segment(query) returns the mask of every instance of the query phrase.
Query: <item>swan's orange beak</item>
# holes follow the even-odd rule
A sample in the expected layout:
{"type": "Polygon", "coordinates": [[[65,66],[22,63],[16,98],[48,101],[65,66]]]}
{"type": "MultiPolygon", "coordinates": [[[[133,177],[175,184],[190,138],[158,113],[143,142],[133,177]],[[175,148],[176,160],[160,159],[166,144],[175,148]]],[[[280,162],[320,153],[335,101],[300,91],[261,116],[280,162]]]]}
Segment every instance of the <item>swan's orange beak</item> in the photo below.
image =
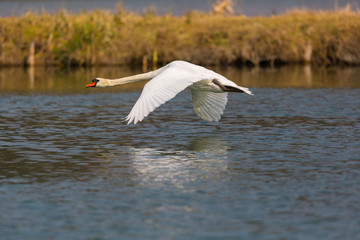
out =
{"type": "Polygon", "coordinates": [[[94,80],[93,82],[85,86],[88,87],[95,87],[96,86],[96,82],[94,80]]]}

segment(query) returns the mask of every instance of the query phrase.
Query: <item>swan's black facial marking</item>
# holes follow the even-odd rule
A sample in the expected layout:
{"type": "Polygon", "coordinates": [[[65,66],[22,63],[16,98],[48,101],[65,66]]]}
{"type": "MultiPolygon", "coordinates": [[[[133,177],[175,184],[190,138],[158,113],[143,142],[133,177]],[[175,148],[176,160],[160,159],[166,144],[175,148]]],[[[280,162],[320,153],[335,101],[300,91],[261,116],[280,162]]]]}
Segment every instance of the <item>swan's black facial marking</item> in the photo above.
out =
{"type": "Polygon", "coordinates": [[[86,87],[96,87],[97,83],[101,80],[94,78],[96,79],[93,79],[91,84],[86,85],[86,87]]]}
{"type": "Polygon", "coordinates": [[[96,78],[91,81],[96,84],[95,85],[96,87],[96,85],[100,80],[96,78]]]}
{"type": "Polygon", "coordinates": [[[243,93],[243,91],[234,87],[230,86],[228,86],[221,84],[219,80],[215,79],[214,78],[212,82],[220,87],[221,90],[225,92],[239,92],[243,93]]]}

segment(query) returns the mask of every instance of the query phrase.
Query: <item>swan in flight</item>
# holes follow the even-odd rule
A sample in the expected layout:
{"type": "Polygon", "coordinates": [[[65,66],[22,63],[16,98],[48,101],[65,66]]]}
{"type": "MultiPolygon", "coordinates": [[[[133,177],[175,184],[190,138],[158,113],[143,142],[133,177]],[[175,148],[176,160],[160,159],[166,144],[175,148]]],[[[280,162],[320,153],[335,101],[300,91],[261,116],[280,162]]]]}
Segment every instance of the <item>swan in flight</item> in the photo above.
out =
{"type": "Polygon", "coordinates": [[[153,71],[132,76],[115,79],[96,78],[85,87],[107,87],[127,84],[152,79],[144,87],[142,92],[139,98],[126,118],[127,124],[140,122],[156,108],[175,97],[179,93],[185,89],[190,89],[192,93],[192,101],[194,110],[197,116],[208,121],[219,121],[227,102],[227,92],[239,92],[253,95],[249,89],[238,85],[219,74],[213,71],[197,65],[187,62],[178,60],[170,63],[158,69],[153,71]]]}

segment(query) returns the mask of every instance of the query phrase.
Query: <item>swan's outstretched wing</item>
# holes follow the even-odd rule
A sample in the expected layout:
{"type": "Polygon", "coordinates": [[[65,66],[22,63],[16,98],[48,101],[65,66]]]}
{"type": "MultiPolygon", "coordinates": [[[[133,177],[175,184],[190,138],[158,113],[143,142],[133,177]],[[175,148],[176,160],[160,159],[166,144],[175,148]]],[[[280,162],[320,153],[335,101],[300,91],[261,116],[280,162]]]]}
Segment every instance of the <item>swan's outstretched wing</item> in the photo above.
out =
{"type": "Polygon", "coordinates": [[[141,121],[147,116],[156,108],[175,97],[177,94],[189,86],[196,82],[201,81],[203,77],[199,74],[195,74],[190,71],[186,69],[182,69],[179,67],[173,66],[169,66],[161,72],[161,73],[151,80],[145,85],[140,97],[137,101],[129,114],[126,118],[127,124],[133,123],[135,124],[140,121],[141,121]]]}
{"type": "Polygon", "coordinates": [[[193,107],[196,114],[198,116],[205,120],[212,122],[213,121],[219,121],[224,110],[227,102],[227,94],[226,92],[222,93],[218,93],[203,91],[192,90],[192,97],[193,107]]]}

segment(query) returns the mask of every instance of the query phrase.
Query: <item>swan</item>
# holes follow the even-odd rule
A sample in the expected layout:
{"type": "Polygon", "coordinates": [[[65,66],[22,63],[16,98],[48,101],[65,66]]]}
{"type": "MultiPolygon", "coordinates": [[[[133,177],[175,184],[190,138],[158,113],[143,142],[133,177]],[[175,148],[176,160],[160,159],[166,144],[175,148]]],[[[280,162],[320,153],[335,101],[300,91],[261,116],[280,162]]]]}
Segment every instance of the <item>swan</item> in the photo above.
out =
{"type": "Polygon", "coordinates": [[[175,96],[186,88],[191,90],[193,107],[196,115],[205,120],[210,121],[219,121],[227,103],[227,92],[238,92],[253,95],[248,88],[239,86],[218,73],[200,66],[184,61],[176,60],[156,70],[132,76],[115,79],[107,79],[98,77],[92,80],[92,82],[85,87],[108,87],[127,84],[141,81],[150,80],[144,87],[142,92],[139,98],[126,118],[127,124],[140,122],[156,108],[175,97],[175,96]]]}

